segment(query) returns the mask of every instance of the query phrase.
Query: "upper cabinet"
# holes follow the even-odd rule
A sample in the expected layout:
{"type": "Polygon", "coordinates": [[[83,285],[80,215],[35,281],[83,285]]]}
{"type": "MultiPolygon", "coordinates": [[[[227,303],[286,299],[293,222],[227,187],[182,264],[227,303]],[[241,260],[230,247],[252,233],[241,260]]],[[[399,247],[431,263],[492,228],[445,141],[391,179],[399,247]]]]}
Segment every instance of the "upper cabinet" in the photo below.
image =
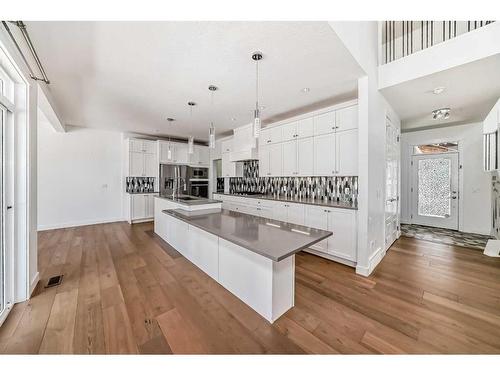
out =
{"type": "Polygon", "coordinates": [[[159,165],[157,155],[157,148],[156,141],[152,141],[140,139],[129,139],[127,144],[128,162],[126,166],[126,175],[132,177],[154,177],[158,175],[159,171],[159,165]]]}
{"type": "Polygon", "coordinates": [[[183,143],[171,142],[163,141],[159,141],[158,146],[159,163],[164,164],[170,163],[177,164],[189,164],[188,149],[187,144],[183,143]],[[169,153],[169,148],[170,150],[170,156],[169,153]]]}
{"type": "Polygon", "coordinates": [[[326,134],[331,133],[335,131],[335,111],[331,111],[314,116],[313,121],[314,125],[313,132],[314,136],[326,134]]]}
{"type": "Polygon", "coordinates": [[[189,161],[190,165],[193,165],[207,167],[209,166],[209,161],[210,157],[209,152],[209,148],[206,146],[198,145],[194,145],[194,150],[193,154],[189,155],[189,161]]]}
{"type": "Polygon", "coordinates": [[[262,131],[259,153],[259,166],[260,176],[356,176],[358,172],[358,106],[355,105],[332,110],[275,126],[271,126],[262,131]],[[273,132],[280,137],[273,136],[273,132]],[[280,142],[274,141],[281,138],[280,142]]]}
{"type": "Polygon", "coordinates": [[[155,154],[156,152],[156,141],[147,140],[139,139],[129,139],[129,151],[132,152],[137,152],[155,154]]]}
{"type": "Polygon", "coordinates": [[[483,123],[483,134],[495,133],[500,126],[500,98],[495,105],[486,117],[483,123]]]}
{"type": "Polygon", "coordinates": [[[221,152],[224,153],[228,153],[232,151],[233,149],[233,140],[232,138],[228,138],[223,140],[222,140],[221,144],[222,148],[221,152]]]}
{"type": "Polygon", "coordinates": [[[349,107],[343,108],[335,111],[335,131],[341,131],[353,129],[358,129],[358,106],[351,106],[349,107]]]}
{"type": "Polygon", "coordinates": [[[233,130],[232,145],[230,155],[230,161],[233,162],[257,159],[257,150],[256,145],[257,143],[255,138],[253,135],[253,124],[249,124],[247,125],[233,130]]]}
{"type": "Polygon", "coordinates": [[[282,127],[280,126],[272,126],[274,127],[265,128],[261,130],[259,145],[265,145],[282,142],[282,127]]]}

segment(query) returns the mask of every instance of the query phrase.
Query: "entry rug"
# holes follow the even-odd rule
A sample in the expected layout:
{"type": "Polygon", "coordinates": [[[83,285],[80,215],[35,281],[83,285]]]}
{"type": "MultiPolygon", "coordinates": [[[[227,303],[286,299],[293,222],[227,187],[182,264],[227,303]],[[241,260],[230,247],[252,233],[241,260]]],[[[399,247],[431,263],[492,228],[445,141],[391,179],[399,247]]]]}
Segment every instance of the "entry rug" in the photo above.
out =
{"type": "Polygon", "coordinates": [[[427,226],[402,224],[401,227],[401,234],[406,237],[415,238],[425,240],[432,242],[465,247],[484,250],[488,240],[494,238],[489,236],[477,234],[459,232],[459,231],[447,229],[430,227],[427,226]]]}

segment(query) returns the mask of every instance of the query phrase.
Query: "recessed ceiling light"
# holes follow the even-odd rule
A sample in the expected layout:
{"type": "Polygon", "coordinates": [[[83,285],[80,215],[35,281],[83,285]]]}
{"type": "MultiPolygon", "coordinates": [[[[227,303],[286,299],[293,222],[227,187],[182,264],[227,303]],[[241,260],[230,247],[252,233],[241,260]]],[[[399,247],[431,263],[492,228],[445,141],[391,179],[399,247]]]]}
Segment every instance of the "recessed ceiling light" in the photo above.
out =
{"type": "Polygon", "coordinates": [[[306,93],[310,92],[310,88],[306,87],[304,88],[303,89],[302,87],[301,92],[306,93]]]}
{"type": "Polygon", "coordinates": [[[449,119],[450,115],[450,108],[440,108],[442,109],[437,109],[433,111],[432,112],[432,116],[434,120],[438,120],[442,119],[446,120],[449,119]]]}
{"type": "Polygon", "coordinates": [[[438,95],[444,92],[445,91],[445,87],[441,87],[443,86],[434,88],[434,90],[432,92],[436,95],[438,95]]]}

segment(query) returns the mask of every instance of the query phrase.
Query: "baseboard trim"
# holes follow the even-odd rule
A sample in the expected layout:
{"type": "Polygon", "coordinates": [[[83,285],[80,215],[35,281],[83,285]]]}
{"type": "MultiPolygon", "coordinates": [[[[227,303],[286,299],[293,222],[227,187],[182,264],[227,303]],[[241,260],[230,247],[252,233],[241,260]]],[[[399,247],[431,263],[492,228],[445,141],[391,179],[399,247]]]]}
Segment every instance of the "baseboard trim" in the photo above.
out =
{"type": "Polygon", "coordinates": [[[29,296],[30,298],[32,294],[37,285],[40,280],[40,275],[38,271],[35,276],[31,282],[30,283],[29,292],[29,296]]]}
{"type": "Polygon", "coordinates": [[[44,225],[38,225],[38,231],[42,231],[49,230],[76,227],[89,225],[104,224],[108,223],[124,221],[123,217],[118,217],[114,218],[100,220],[88,220],[73,222],[63,223],[44,225]]]}
{"type": "Polygon", "coordinates": [[[370,257],[368,262],[368,266],[363,266],[357,265],[356,268],[356,273],[363,276],[368,277],[374,270],[384,257],[386,253],[386,249],[384,251],[382,247],[379,247],[370,257]]]}

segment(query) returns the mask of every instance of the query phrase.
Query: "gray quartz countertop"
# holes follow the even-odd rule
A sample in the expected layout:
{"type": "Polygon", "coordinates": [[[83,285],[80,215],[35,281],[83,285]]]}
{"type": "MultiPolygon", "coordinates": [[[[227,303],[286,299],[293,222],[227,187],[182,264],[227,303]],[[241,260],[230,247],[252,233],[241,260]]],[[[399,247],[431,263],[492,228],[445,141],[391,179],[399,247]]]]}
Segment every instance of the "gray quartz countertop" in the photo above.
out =
{"type": "Polygon", "coordinates": [[[216,200],[205,198],[203,198],[186,195],[183,195],[179,196],[175,196],[177,197],[173,198],[170,196],[162,196],[156,197],[163,199],[183,205],[189,206],[193,206],[209,204],[215,204],[222,203],[218,200],[216,200]]]}
{"type": "Polygon", "coordinates": [[[264,194],[260,195],[247,195],[243,193],[241,194],[213,193],[216,194],[256,199],[260,199],[286,202],[303,204],[323,206],[348,209],[357,210],[357,204],[353,202],[347,202],[327,200],[320,199],[306,198],[296,198],[283,196],[267,195],[264,194]]]}
{"type": "Polygon", "coordinates": [[[217,236],[277,262],[282,260],[332,235],[332,232],[307,227],[263,218],[224,209],[213,209],[190,211],[177,209],[161,211],[164,213],[217,236]]]}

